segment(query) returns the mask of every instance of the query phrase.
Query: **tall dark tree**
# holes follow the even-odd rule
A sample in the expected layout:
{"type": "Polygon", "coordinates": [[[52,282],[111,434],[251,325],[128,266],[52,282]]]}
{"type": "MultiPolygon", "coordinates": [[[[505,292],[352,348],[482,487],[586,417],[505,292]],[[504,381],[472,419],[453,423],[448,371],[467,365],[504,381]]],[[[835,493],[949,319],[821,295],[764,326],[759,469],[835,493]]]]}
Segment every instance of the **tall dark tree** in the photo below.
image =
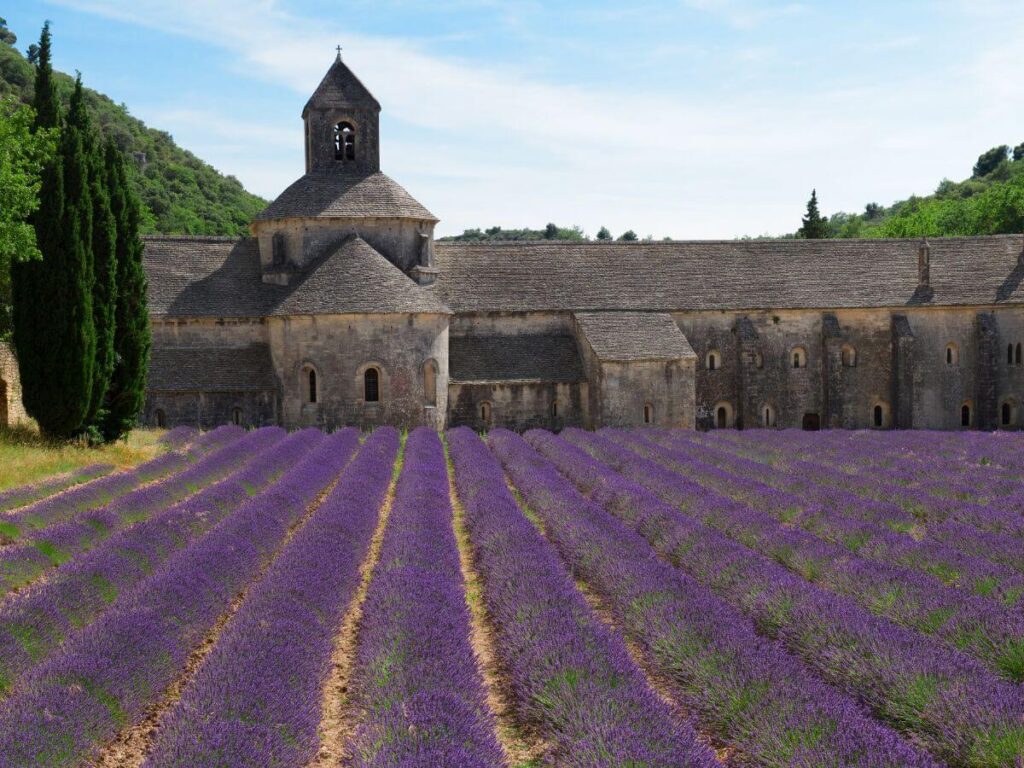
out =
{"type": "Polygon", "coordinates": [[[91,217],[88,172],[82,137],[76,128],[62,124],[52,69],[49,24],[42,31],[36,73],[35,107],[37,128],[58,128],[58,152],[43,172],[39,207],[33,219],[42,259],[12,265],[12,284],[14,336],[26,409],[45,433],[55,437],[71,437],[82,427],[91,403],[95,341],[91,293],[92,281],[89,237],[83,237],[83,223],[91,217]]]}
{"type": "Polygon", "coordinates": [[[820,213],[815,188],[812,192],[810,200],[808,201],[806,214],[802,220],[802,225],[796,234],[800,237],[806,239],[821,239],[830,237],[830,228],[827,219],[823,218],[820,213]]]}
{"type": "MultiPolygon", "coordinates": [[[[83,149],[91,208],[83,210],[82,233],[86,236],[93,276],[92,293],[93,320],[96,343],[93,370],[93,381],[90,405],[83,425],[86,430],[96,427],[114,366],[114,348],[117,268],[115,258],[116,225],[111,209],[104,149],[90,119],[86,104],[80,75],[76,80],[67,118],[68,127],[76,131],[82,138],[83,149]]],[[[99,435],[94,433],[90,436],[94,439],[99,435]]]]}
{"type": "Polygon", "coordinates": [[[991,149],[981,155],[975,165],[972,174],[974,178],[981,178],[991,173],[1003,163],[1006,161],[1010,154],[1010,149],[1008,145],[1002,145],[991,149]]]}
{"type": "Polygon", "coordinates": [[[143,245],[139,236],[140,205],[129,185],[123,158],[113,141],[106,144],[105,165],[111,208],[117,231],[116,243],[117,291],[114,344],[115,362],[105,400],[101,430],[106,441],[113,441],[126,435],[135,424],[143,405],[151,342],[146,295],[146,281],[143,265],[143,245]]]}
{"type": "Polygon", "coordinates": [[[596,236],[598,240],[604,241],[608,241],[613,239],[611,233],[606,227],[602,226],[598,232],[596,236]]]}

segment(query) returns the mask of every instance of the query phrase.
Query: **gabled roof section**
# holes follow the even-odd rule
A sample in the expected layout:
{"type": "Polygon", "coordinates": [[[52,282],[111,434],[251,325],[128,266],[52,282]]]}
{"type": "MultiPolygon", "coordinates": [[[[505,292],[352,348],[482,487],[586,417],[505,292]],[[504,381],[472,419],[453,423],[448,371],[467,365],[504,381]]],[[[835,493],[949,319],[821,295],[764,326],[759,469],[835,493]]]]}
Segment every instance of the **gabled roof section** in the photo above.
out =
{"type": "Polygon", "coordinates": [[[585,377],[576,342],[572,336],[563,334],[517,334],[511,336],[495,335],[451,336],[449,340],[449,369],[451,381],[459,383],[516,382],[547,382],[570,383],[584,381],[585,377]]]}
{"type": "MultiPolygon", "coordinates": [[[[523,242],[470,244],[439,242],[435,245],[436,262],[441,271],[438,286],[448,304],[457,312],[475,312],[641,310],[658,312],[763,310],[793,308],[835,309],[865,307],[907,307],[920,305],[917,262],[919,239],[826,240],[705,241],[638,243],[523,242]]],[[[1000,235],[958,238],[930,238],[930,306],[1024,304],[1024,235],[1000,235]]]]}
{"type": "Polygon", "coordinates": [[[665,313],[623,312],[599,312],[595,313],[577,313],[575,317],[577,326],[599,360],[606,362],[660,361],[676,360],[696,357],[693,349],[671,316],[665,313]]]}
{"type": "Polygon", "coordinates": [[[219,347],[215,348],[177,348],[154,345],[148,371],[147,389],[157,391],[249,392],[277,390],[277,386],[269,346],[262,344],[253,344],[246,347],[234,348],[219,347]]]}
{"type": "Polygon", "coordinates": [[[358,172],[340,168],[330,170],[309,172],[288,187],[265,209],[255,217],[256,222],[293,218],[404,218],[437,222],[437,218],[396,182],[381,172],[358,172]]]}
{"type": "Polygon", "coordinates": [[[339,107],[361,106],[380,110],[380,104],[363,84],[342,60],[340,53],[303,109],[303,118],[310,109],[328,109],[339,107]]]}
{"type": "Polygon", "coordinates": [[[441,301],[432,289],[421,287],[362,239],[351,235],[335,250],[316,264],[289,289],[288,295],[273,307],[269,314],[277,316],[335,314],[415,313],[451,314],[451,310],[441,301]]]}

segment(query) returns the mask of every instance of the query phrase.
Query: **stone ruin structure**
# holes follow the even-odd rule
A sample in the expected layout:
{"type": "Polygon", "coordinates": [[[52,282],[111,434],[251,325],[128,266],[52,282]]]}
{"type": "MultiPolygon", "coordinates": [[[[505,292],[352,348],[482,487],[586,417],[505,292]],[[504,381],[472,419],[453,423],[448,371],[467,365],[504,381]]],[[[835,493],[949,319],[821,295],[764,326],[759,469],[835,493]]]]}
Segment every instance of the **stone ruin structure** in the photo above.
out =
{"type": "Polygon", "coordinates": [[[1024,317],[1024,235],[908,240],[778,240],[774,241],[434,243],[435,216],[380,169],[379,102],[338,57],[304,108],[306,172],[255,218],[246,239],[154,237],[145,242],[154,342],[144,422],[155,425],[281,424],[286,428],[397,425],[547,428],[612,426],[992,429],[1022,425],[1024,317]]]}

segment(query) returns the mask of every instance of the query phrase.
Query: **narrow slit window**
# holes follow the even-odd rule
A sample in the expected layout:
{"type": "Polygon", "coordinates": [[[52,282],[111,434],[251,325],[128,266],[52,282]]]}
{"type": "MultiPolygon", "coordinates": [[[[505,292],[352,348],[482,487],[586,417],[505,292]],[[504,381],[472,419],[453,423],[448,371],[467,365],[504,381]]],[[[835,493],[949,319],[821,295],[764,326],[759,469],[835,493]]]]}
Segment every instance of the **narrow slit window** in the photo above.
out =
{"type": "Polygon", "coordinates": [[[1015,364],[1019,367],[1022,363],[1022,344],[1017,342],[1015,349],[1015,364]]]}
{"type": "Polygon", "coordinates": [[[649,424],[653,423],[653,406],[650,404],[645,404],[644,406],[643,413],[644,423],[649,424]]]}
{"type": "Polygon", "coordinates": [[[308,402],[315,405],[318,401],[318,388],[317,375],[315,370],[310,369],[307,376],[308,390],[308,402]]]}
{"type": "Polygon", "coordinates": [[[964,404],[961,409],[961,427],[971,427],[971,408],[969,404],[964,404]]]}
{"type": "Polygon", "coordinates": [[[364,400],[368,403],[375,403],[379,402],[380,398],[379,371],[375,368],[369,368],[364,375],[364,400]]]}
{"type": "Polygon", "coordinates": [[[157,428],[166,428],[166,419],[165,412],[161,409],[157,409],[155,412],[155,420],[157,428]]]}
{"type": "Polygon", "coordinates": [[[875,405],[873,411],[873,423],[876,428],[883,426],[884,422],[884,411],[881,405],[875,405]]]}
{"type": "Polygon", "coordinates": [[[242,409],[235,407],[232,412],[232,422],[234,425],[241,426],[242,422],[242,409]]]}

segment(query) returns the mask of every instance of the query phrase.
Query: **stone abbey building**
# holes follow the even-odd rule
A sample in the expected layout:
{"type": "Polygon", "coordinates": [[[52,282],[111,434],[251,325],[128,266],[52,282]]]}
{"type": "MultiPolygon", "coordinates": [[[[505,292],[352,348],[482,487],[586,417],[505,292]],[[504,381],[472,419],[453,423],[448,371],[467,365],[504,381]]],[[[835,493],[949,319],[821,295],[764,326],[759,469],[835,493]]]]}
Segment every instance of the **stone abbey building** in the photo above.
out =
{"type": "Polygon", "coordinates": [[[380,169],[379,103],[338,57],[304,108],[306,172],[251,223],[252,236],[241,239],[158,237],[145,242],[154,345],[144,421],[153,424],[321,426],[450,425],[526,427],[609,426],[995,429],[1019,426],[1023,421],[1024,236],[913,240],[731,241],[632,243],[527,242],[471,244],[434,242],[435,216],[380,169]]]}

